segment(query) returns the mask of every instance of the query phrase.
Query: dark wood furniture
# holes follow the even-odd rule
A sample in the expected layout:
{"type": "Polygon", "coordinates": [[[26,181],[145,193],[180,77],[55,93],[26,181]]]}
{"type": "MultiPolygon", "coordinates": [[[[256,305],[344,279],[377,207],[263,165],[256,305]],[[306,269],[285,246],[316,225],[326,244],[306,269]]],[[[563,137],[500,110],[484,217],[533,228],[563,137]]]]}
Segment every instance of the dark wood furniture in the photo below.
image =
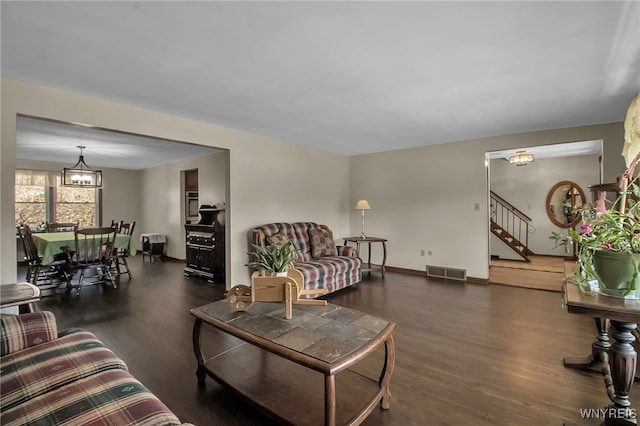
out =
{"type": "Polygon", "coordinates": [[[616,199],[618,195],[618,191],[620,191],[620,188],[617,183],[605,183],[592,185],[588,187],[591,193],[592,201],[596,201],[604,191],[608,195],[613,193],[613,197],[612,201],[616,199]]]}
{"type": "Polygon", "coordinates": [[[163,234],[153,233],[144,233],[140,235],[142,247],[142,259],[144,263],[145,256],[149,256],[149,262],[153,261],[154,259],[158,257],[162,260],[166,254],[166,250],[165,248],[166,242],[166,238],[163,234]]]}
{"type": "Polygon", "coordinates": [[[0,285],[0,308],[6,308],[16,306],[18,305],[19,313],[24,313],[35,312],[35,307],[34,302],[40,300],[40,289],[36,286],[27,282],[23,282],[19,283],[13,283],[0,285]]]}
{"type": "Polygon", "coordinates": [[[59,223],[48,223],[46,226],[46,232],[62,232],[73,231],[76,226],[77,228],[78,224],[76,223],[61,223],[57,222],[59,223]]]}
{"type": "Polygon", "coordinates": [[[69,268],[71,262],[70,255],[71,248],[66,252],[60,252],[52,256],[51,261],[45,264],[43,256],[40,254],[33,235],[28,225],[16,227],[16,229],[24,249],[25,260],[27,265],[26,280],[42,288],[57,288],[63,283],[69,285],[70,281],[69,268]]]}
{"type": "Polygon", "coordinates": [[[356,245],[356,249],[359,254],[360,247],[360,243],[368,243],[368,257],[367,266],[362,268],[362,272],[381,271],[381,275],[384,277],[386,269],[387,250],[386,245],[387,239],[376,237],[367,236],[363,238],[360,236],[353,237],[347,237],[343,238],[345,245],[350,242],[354,242],[356,245]],[[383,257],[381,265],[371,265],[371,243],[381,243],[383,250],[383,257]]]}
{"type": "MultiPolygon", "coordinates": [[[[130,279],[131,277],[131,272],[128,264],[127,259],[130,255],[129,247],[118,248],[114,246],[114,253],[112,259],[112,263],[116,270],[116,274],[120,276],[123,272],[121,270],[121,266],[124,266],[130,279]]],[[[133,234],[135,228],[136,222],[126,223],[122,220],[117,226],[117,232],[123,235],[127,235],[131,238],[133,234]]]]}
{"type": "Polygon", "coordinates": [[[389,385],[395,364],[395,348],[392,334],[395,328],[394,323],[351,309],[332,304],[324,306],[294,305],[292,320],[286,320],[284,306],[272,303],[256,303],[246,312],[233,311],[226,299],[191,309],[191,314],[196,318],[193,330],[193,346],[198,363],[197,376],[199,384],[203,385],[207,375],[245,397],[270,415],[287,424],[318,424],[323,415],[325,425],[335,425],[339,415],[340,424],[359,425],[375,408],[379,402],[384,410],[390,407],[389,385]],[[349,370],[384,344],[385,352],[379,379],[375,380],[349,370]],[[207,358],[203,349],[202,324],[208,324],[240,340],[229,348],[227,339],[222,339],[215,348],[216,355],[207,358]],[[342,372],[347,376],[339,382],[348,390],[346,398],[337,398],[336,375],[342,372]],[[374,396],[362,403],[362,398],[368,389],[374,396]],[[311,370],[321,373],[324,378],[322,382],[311,370]],[[318,405],[321,391],[324,395],[323,405],[318,405]],[[275,371],[269,369],[277,365],[283,366],[275,371]],[[363,404],[354,407],[356,399],[363,404]],[[282,364],[281,358],[291,361],[282,364]],[[341,412],[336,412],[339,405],[341,412]]]}
{"type": "Polygon", "coordinates": [[[197,224],[185,224],[186,236],[186,251],[187,265],[184,269],[184,276],[196,275],[204,277],[210,282],[223,282],[225,274],[225,235],[224,226],[217,221],[216,216],[224,209],[217,209],[206,205],[202,205],[199,211],[202,220],[197,224]]]}
{"type": "Polygon", "coordinates": [[[635,416],[635,410],[631,408],[629,393],[634,380],[636,370],[637,354],[632,344],[635,340],[634,333],[640,320],[640,300],[633,300],[618,298],[597,294],[591,296],[583,294],[577,285],[568,280],[564,284],[562,289],[563,301],[567,312],[595,317],[597,333],[596,339],[593,343],[591,354],[584,358],[564,358],[563,362],[566,367],[579,369],[600,370],[603,374],[607,393],[613,404],[608,407],[605,413],[604,425],[636,425],[635,416]],[[609,323],[612,329],[608,333],[609,323]],[[613,343],[609,341],[611,336],[613,343]]]}
{"type": "Polygon", "coordinates": [[[115,250],[116,228],[108,227],[99,227],[95,228],[84,228],[76,229],[75,234],[75,243],[76,251],[74,259],[74,266],[79,272],[79,276],[77,284],[69,283],[68,290],[76,287],[76,295],[80,296],[80,291],[83,285],[95,284],[109,282],[113,288],[117,288],[116,282],[111,270],[112,260],[115,250]],[[85,279],[89,279],[89,283],[85,284],[85,279]]]}

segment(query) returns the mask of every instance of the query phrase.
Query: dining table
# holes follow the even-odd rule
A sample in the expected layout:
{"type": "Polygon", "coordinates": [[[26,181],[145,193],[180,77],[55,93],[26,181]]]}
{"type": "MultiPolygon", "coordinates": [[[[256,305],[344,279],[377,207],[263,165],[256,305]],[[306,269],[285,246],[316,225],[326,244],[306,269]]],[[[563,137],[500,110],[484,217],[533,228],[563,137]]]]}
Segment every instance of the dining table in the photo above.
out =
{"type": "MultiPolygon", "coordinates": [[[[42,256],[42,264],[45,265],[52,263],[54,260],[54,255],[58,254],[62,251],[63,247],[67,247],[71,250],[75,250],[75,233],[71,231],[64,232],[38,233],[33,233],[33,238],[39,254],[42,256]]],[[[116,234],[115,247],[119,249],[128,249],[131,256],[136,255],[136,247],[130,235],[120,234],[116,234]]]]}

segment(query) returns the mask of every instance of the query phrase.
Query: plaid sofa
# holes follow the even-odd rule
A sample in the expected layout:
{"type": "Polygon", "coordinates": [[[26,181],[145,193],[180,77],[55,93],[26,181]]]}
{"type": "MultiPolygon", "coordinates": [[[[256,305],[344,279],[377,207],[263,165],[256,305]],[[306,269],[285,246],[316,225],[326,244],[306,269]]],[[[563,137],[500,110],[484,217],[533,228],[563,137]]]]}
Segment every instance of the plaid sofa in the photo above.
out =
{"type": "Polygon", "coordinates": [[[90,332],[77,328],[58,331],[54,314],[45,311],[18,315],[3,315],[0,319],[0,422],[3,426],[20,425],[181,425],[179,419],[156,397],[128,372],[126,364],[90,332]]]}
{"type": "Polygon", "coordinates": [[[262,246],[277,245],[290,241],[296,252],[294,267],[302,272],[304,279],[304,289],[308,290],[317,289],[324,289],[330,293],[360,282],[362,278],[362,262],[354,248],[349,246],[336,246],[332,231],[326,226],[311,222],[295,222],[293,223],[272,223],[259,226],[250,231],[250,239],[251,243],[262,246]]]}

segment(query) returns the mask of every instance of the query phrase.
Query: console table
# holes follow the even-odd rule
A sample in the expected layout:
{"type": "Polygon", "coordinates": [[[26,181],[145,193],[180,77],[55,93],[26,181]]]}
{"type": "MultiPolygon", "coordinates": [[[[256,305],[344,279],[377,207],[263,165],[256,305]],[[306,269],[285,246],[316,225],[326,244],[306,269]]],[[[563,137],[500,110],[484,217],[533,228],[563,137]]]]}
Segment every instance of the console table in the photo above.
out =
{"type": "Polygon", "coordinates": [[[564,305],[568,313],[587,315],[596,319],[597,335],[596,339],[592,345],[592,353],[585,358],[563,358],[564,367],[583,369],[600,369],[603,375],[607,393],[613,404],[609,406],[606,412],[604,425],[608,426],[617,425],[636,425],[635,410],[630,407],[629,393],[634,380],[636,370],[637,354],[632,344],[635,339],[633,332],[640,321],[640,300],[633,300],[611,297],[598,294],[591,296],[583,294],[577,285],[569,281],[562,286],[562,294],[564,305]],[[608,324],[610,320],[611,327],[611,336],[614,342],[609,342],[608,324]]]}
{"type": "Polygon", "coordinates": [[[381,275],[384,277],[386,266],[387,250],[386,245],[387,239],[376,237],[367,236],[365,237],[358,236],[354,237],[347,237],[343,238],[345,245],[349,242],[354,242],[356,245],[356,249],[359,253],[360,243],[368,243],[368,259],[367,266],[361,270],[364,272],[381,271],[381,275]],[[381,265],[371,265],[371,243],[381,243],[383,250],[383,259],[381,265]]]}

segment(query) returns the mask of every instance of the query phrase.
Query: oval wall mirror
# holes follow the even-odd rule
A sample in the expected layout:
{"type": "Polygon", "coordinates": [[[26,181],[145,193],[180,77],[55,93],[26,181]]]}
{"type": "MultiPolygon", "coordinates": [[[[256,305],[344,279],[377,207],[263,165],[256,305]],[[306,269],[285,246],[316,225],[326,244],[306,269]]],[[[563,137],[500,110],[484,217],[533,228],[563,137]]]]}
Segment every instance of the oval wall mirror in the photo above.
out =
{"type": "Polygon", "coordinates": [[[552,187],[547,196],[546,205],[547,213],[551,221],[557,226],[563,228],[573,228],[581,221],[580,210],[586,202],[586,199],[583,190],[575,182],[569,181],[561,181],[552,187]]]}

